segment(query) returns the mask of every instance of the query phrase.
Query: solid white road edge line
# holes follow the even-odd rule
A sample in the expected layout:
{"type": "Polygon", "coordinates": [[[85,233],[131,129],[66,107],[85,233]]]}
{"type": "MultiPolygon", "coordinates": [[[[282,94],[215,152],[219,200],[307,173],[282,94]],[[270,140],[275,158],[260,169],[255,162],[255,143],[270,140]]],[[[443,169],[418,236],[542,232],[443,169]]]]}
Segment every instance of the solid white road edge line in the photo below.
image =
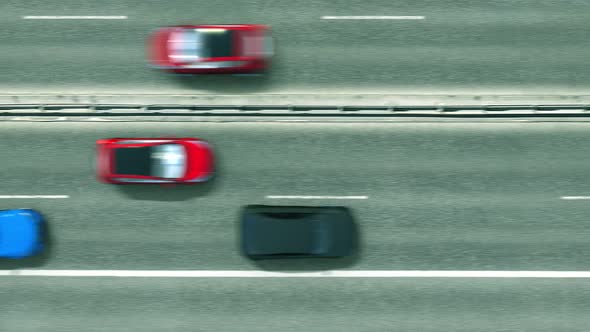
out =
{"type": "Polygon", "coordinates": [[[322,16],[321,19],[328,20],[421,20],[425,19],[425,16],[322,16]]]}
{"type": "Polygon", "coordinates": [[[51,199],[60,199],[69,198],[69,195],[0,195],[0,199],[51,199]]]}
{"type": "Polygon", "coordinates": [[[47,20],[51,20],[72,19],[101,19],[105,20],[122,19],[126,19],[129,17],[125,16],[23,16],[22,19],[26,19],[47,20]]]}
{"type": "Polygon", "coordinates": [[[269,199],[358,199],[368,199],[368,196],[324,196],[302,195],[267,195],[266,198],[269,199]]]}
{"type": "Polygon", "coordinates": [[[139,277],[162,278],[590,278],[590,271],[443,271],[401,270],[364,270],[308,272],[279,272],[236,270],[136,270],[43,270],[24,269],[20,270],[0,270],[0,276],[25,277],[29,276],[48,277],[139,277]]]}
{"type": "Polygon", "coordinates": [[[590,200],[590,196],[561,196],[560,199],[565,200],[590,200]]]}

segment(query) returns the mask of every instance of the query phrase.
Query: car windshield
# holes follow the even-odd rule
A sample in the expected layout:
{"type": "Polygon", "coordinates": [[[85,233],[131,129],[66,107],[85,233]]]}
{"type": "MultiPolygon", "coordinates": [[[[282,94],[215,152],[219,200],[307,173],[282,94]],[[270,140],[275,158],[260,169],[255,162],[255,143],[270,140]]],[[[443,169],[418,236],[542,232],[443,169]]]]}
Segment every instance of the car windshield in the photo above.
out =
{"type": "Polygon", "coordinates": [[[234,34],[233,30],[205,28],[201,29],[184,29],[173,33],[169,41],[169,46],[171,50],[170,57],[178,61],[191,62],[195,62],[202,58],[206,58],[229,57],[234,55],[233,48],[233,42],[234,34]]]}
{"type": "Polygon", "coordinates": [[[184,30],[177,31],[172,34],[169,42],[169,46],[171,50],[171,57],[179,61],[196,61],[201,58],[206,56],[204,53],[204,47],[202,37],[202,35],[193,29],[182,29],[184,30]]]}
{"type": "Polygon", "coordinates": [[[183,146],[176,144],[164,144],[150,147],[143,147],[121,148],[115,150],[115,173],[122,175],[131,175],[150,176],[169,179],[177,179],[183,177],[186,169],[186,154],[183,146]]]}
{"type": "Polygon", "coordinates": [[[186,156],[185,149],[182,145],[176,144],[164,144],[153,147],[151,155],[152,161],[152,176],[170,179],[177,179],[184,176],[186,168],[186,156]]]}

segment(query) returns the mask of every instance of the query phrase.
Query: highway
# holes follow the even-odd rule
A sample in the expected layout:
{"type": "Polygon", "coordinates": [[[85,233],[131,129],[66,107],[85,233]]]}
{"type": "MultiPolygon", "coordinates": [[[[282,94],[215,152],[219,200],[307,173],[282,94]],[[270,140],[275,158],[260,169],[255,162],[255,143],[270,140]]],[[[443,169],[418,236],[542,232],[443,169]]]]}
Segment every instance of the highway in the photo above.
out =
{"type": "MultiPolygon", "coordinates": [[[[0,151],[3,157],[2,195],[69,195],[63,199],[0,199],[0,208],[30,207],[42,211],[50,223],[51,248],[46,255],[18,263],[0,260],[0,269],[229,270],[303,271],[342,270],[520,270],[589,271],[589,200],[562,200],[564,196],[590,195],[586,169],[590,162],[589,123],[501,121],[493,122],[403,122],[342,123],[319,121],[303,122],[64,122],[58,123],[0,122],[0,151]],[[355,257],[346,260],[250,262],[238,253],[237,215],[241,205],[262,204],[341,205],[352,207],[361,230],[361,252],[355,257]],[[196,136],[212,142],[218,161],[218,175],[210,184],[188,187],[114,186],[97,182],[94,173],[94,140],[109,137],[170,136],[196,136]],[[367,200],[301,199],[269,199],[268,195],[365,195],[367,200]]],[[[431,278],[379,279],[238,279],[161,279],[0,277],[0,331],[125,331],[130,330],[263,331],[399,331],[584,331],[590,320],[585,314],[590,295],[588,283],[583,279],[453,279],[431,278]]]]}
{"type": "MultiPolygon", "coordinates": [[[[49,224],[49,249],[40,256],[20,261],[0,260],[0,307],[0,332],[59,331],[321,331],[435,331],[588,331],[590,290],[587,279],[511,278],[151,278],[23,276],[14,271],[108,270],[277,272],[283,274],[328,271],[590,271],[590,186],[588,180],[590,122],[498,120],[494,121],[351,121],[251,120],[192,122],[174,122],[58,122],[0,121],[1,188],[0,209],[28,207],[42,211],[49,224]],[[360,252],[352,258],[332,260],[250,261],[239,254],[238,211],[246,204],[344,205],[352,208],[360,229],[360,252]],[[210,183],[194,186],[117,186],[100,183],[95,178],[95,140],[110,137],[200,137],[213,143],[218,173],[210,183]],[[63,198],[15,198],[19,196],[56,195],[63,198]],[[327,196],[336,198],[302,199],[309,196],[327,196]]],[[[304,96],[296,104],[339,95],[449,94],[586,95],[590,86],[589,41],[590,2],[577,0],[417,1],[406,2],[346,0],[320,1],[143,1],[5,0],[0,3],[0,96],[123,94],[135,96],[160,95],[209,96],[219,103],[222,95],[253,96],[304,96]],[[271,25],[276,47],[271,71],[265,76],[175,76],[147,67],[146,43],[149,33],[164,25],[257,23],[271,25]],[[324,16],[413,16],[421,19],[329,20],[324,16]],[[65,19],[61,16],[109,16],[117,19],[65,19]]]]}
{"type": "Polygon", "coordinates": [[[573,94],[586,92],[590,78],[587,55],[590,51],[589,32],[590,2],[575,0],[465,1],[450,0],[441,5],[440,1],[425,0],[406,2],[345,0],[319,1],[303,5],[289,0],[270,1],[256,0],[227,2],[203,1],[168,1],[108,0],[97,2],[83,2],[71,0],[25,1],[6,0],[0,4],[0,42],[4,48],[0,55],[0,91],[5,94],[52,93],[108,93],[249,94],[454,93],[532,93],[573,94]],[[146,38],[151,31],[162,26],[193,23],[263,23],[272,27],[276,43],[276,55],[271,73],[264,77],[180,77],[163,73],[147,67],[145,52],[146,38]],[[424,20],[322,20],[325,15],[422,15],[424,20]],[[115,15],[128,17],[120,20],[31,20],[22,18],[31,15],[115,15]]]}

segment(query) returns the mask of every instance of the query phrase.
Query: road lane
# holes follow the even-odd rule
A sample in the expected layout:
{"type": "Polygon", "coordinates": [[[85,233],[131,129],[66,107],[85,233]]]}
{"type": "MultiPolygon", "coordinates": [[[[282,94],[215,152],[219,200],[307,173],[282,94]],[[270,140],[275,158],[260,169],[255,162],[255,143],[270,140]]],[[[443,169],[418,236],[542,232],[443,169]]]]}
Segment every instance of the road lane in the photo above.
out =
{"type": "MultiPolygon", "coordinates": [[[[343,123],[283,123],[269,122],[90,123],[86,122],[45,123],[1,122],[2,195],[69,195],[69,199],[0,199],[0,208],[33,207],[44,213],[51,224],[52,247],[48,256],[22,265],[0,260],[0,268],[198,270],[317,270],[338,268],[360,270],[589,270],[588,200],[560,200],[563,195],[590,195],[587,177],[590,149],[587,143],[590,123],[526,122],[471,123],[467,122],[343,123]],[[354,261],[314,263],[307,261],[254,264],[238,255],[236,220],[239,205],[260,203],[345,205],[353,207],[362,231],[362,253],[354,261]],[[217,152],[219,173],[212,184],[193,187],[120,187],[98,183],[94,178],[94,140],[106,137],[166,135],[201,137],[210,141],[217,152]],[[319,200],[265,199],[266,195],[368,195],[366,200],[319,200]]],[[[316,278],[294,279],[222,279],[10,277],[5,275],[0,281],[0,331],[247,331],[578,331],[585,331],[590,321],[586,314],[590,291],[586,279],[476,279],[466,278],[350,279],[316,278]]]]}
{"type": "Polygon", "coordinates": [[[234,1],[229,11],[225,2],[194,1],[145,2],[128,0],[81,4],[76,1],[8,1],[0,5],[0,41],[4,47],[0,59],[0,90],[4,93],[193,93],[204,94],[237,93],[526,93],[574,94],[587,92],[590,75],[586,61],[590,46],[586,37],[589,32],[590,4],[582,1],[478,1],[467,4],[463,1],[447,1],[443,7],[438,1],[418,1],[394,4],[389,1],[328,1],[303,5],[290,1],[234,1]],[[278,48],[271,75],[265,77],[177,77],[146,68],[145,41],[149,32],[161,25],[200,23],[262,23],[271,25],[278,48]],[[22,20],[25,15],[126,15],[127,20],[22,20]],[[352,16],[356,15],[424,16],[425,20],[322,20],[321,16],[352,16]]]}
{"type": "Polygon", "coordinates": [[[364,279],[345,280],[339,279],[255,279],[110,279],[71,278],[63,279],[22,278],[18,279],[2,279],[0,286],[0,327],[7,331],[127,331],[131,330],[152,331],[328,331],[418,331],[422,332],[455,331],[521,331],[528,332],[551,331],[586,331],[588,325],[587,304],[590,300],[590,288],[586,280],[542,280],[406,279],[402,280],[364,279]]]}
{"type": "MultiPolygon", "coordinates": [[[[174,123],[0,123],[3,138],[0,149],[5,157],[0,175],[3,186],[2,195],[69,195],[68,200],[0,199],[0,208],[35,207],[48,216],[55,245],[49,257],[32,265],[46,269],[148,269],[228,270],[241,269],[306,270],[340,268],[374,270],[589,270],[588,216],[590,205],[586,200],[561,200],[563,195],[589,195],[590,188],[587,178],[590,150],[586,142],[590,124],[584,123],[317,123],[240,122],[226,123],[178,122],[174,123]],[[245,204],[345,205],[352,207],[361,227],[361,254],[348,261],[313,263],[307,261],[254,264],[238,255],[237,220],[239,208],[245,204]],[[94,140],[107,137],[141,137],[166,135],[202,137],[213,144],[218,160],[218,175],[213,182],[202,186],[169,188],[136,186],[121,187],[99,183],[94,178],[94,140]],[[266,199],[267,195],[368,196],[366,200],[318,200],[266,199]]],[[[2,261],[0,268],[28,267],[2,261]]]]}

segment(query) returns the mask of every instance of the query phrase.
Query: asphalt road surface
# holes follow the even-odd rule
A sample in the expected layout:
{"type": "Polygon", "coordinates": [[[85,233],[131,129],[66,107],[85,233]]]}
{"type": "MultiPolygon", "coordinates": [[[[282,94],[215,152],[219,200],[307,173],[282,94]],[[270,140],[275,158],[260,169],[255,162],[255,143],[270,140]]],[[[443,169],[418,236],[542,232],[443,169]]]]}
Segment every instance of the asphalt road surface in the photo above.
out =
{"type": "Polygon", "coordinates": [[[590,52],[590,2],[577,0],[532,0],[466,1],[458,0],[387,1],[345,0],[302,2],[288,0],[210,1],[169,1],[107,0],[98,2],[66,0],[39,0],[23,1],[5,0],[0,5],[0,93],[196,93],[200,94],[287,93],[536,93],[566,94],[586,93],[590,82],[590,68],[587,64],[587,56],[590,52]],[[271,73],[265,77],[181,77],[162,73],[147,67],[145,52],[146,38],[151,31],[162,26],[194,23],[263,23],[272,27],[276,43],[276,56],[271,73]],[[100,15],[128,16],[122,20],[27,20],[22,17],[29,16],[100,15]],[[326,16],[371,15],[424,16],[424,20],[322,20],[326,16]]]}
{"type": "MultiPolygon", "coordinates": [[[[589,123],[526,122],[470,123],[326,123],[271,122],[79,123],[0,123],[2,166],[0,175],[1,195],[70,195],[65,199],[0,199],[0,208],[30,207],[40,210],[50,222],[51,247],[47,255],[20,263],[0,261],[1,269],[250,270],[286,271],[357,270],[523,270],[590,271],[589,200],[561,200],[563,196],[590,195],[587,169],[590,162],[589,123]],[[237,215],[241,205],[256,204],[342,205],[352,207],[361,230],[361,252],[347,260],[250,262],[238,253],[237,215]],[[94,175],[94,141],[98,138],[168,136],[196,136],[212,142],[218,159],[218,176],[208,185],[186,187],[114,186],[97,182],[94,175]],[[267,195],[365,195],[365,200],[330,200],[268,199],[267,195]]],[[[315,279],[156,279],[1,277],[0,282],[0,331],[213,331],[585,331],[590,321],[586,314],[590,296],[590,287],[586,279],[315,279]]]]}

